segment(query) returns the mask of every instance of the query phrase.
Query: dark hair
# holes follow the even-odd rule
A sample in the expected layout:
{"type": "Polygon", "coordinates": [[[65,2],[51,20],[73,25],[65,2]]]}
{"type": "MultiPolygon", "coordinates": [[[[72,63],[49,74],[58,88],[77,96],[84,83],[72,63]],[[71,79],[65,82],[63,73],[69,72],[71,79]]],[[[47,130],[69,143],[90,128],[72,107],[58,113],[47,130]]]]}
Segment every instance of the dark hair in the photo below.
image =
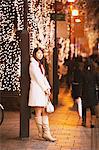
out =
{"type": "MultiPolygon", "coordinates": [[[[38,48],[34,48],[33,53],[33,55],[31,55],[35,58],[34,59],[38,61],[37,57],[36,56],[37,51],[39,50],[43,51],[41,52],[44,53],[43,50],[44,49],[38,48]]],[[[42,60],[38,60],[41,62],[42,64],[42,60]]],[[[42,57],[42,59],[43,59],[43,58],[42,57]]]]}

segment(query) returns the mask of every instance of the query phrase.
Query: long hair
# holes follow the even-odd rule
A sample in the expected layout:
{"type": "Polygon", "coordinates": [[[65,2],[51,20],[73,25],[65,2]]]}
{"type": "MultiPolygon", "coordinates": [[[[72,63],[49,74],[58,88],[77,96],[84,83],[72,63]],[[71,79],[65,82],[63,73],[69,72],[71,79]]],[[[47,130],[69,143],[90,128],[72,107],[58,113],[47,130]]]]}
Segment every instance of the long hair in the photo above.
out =
{"type": "MultiPolygon", "coordinates": [[[[36,56],[37,51],[40,50],[41,50],[43,54],[44,54],[43,50],[40,48],[35,48],[33,52],[33,55],[32,55],[37,62],[39,63],[39,67],[42,73],[43,73],[43,71],[41,65],[42,64],[43,65],[43,58],[40,60],[38,60],[38,58],[36,56]]],[[[44,67],[45,66],[43,66],[43,67],[44,67]]]]}
{"type": "Polygon", "coordinates": [[[40,62],[42,65],[43,61],[43,57],[42,60],[38,60],[38,58],[36,56],[37,51],[40,50],[44,53],[42,49],[40,48],[34,48],[33,55],[32,55],[36,61],[40,62]]]}

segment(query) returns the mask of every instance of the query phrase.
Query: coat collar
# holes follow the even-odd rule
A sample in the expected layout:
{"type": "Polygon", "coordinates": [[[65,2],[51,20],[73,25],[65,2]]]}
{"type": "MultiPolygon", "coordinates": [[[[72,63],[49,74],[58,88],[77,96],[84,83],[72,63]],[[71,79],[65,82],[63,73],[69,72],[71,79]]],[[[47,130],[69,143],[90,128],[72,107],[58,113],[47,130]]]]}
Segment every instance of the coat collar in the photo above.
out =
{"type": "MultiPolygon", "coordinates": [[[[37,66],[39,66],[39,64],[32,56],[31,58],[31,62],[37,66]]],[[[43,72],[44,76],[45,74],[45,70],[42,64],[41,65],[43,72]]]]}
{"type": "Polygon", "coordinates": [[[32,62],[36,64],[36,65],[40,65],[39,64],[32,56],[31,61],[32,62]]]}

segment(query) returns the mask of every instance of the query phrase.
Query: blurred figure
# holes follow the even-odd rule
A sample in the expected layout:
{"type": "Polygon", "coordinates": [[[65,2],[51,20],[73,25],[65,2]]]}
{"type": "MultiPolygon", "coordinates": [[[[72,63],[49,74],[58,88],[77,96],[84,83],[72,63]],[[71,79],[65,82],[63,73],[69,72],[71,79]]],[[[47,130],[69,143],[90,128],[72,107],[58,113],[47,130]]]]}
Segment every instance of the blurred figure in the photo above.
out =
{"type": "Polygon", "coordinates": [[[79,67],[79,63],[76,61],[74,65],[74,67],[72,75],[72,95],[74,102],[74,104],[77,103],[78,109],[79,118],[82,120],[82,108],[81,93],[81,71],[79,67]]]}
{"type": "Polygon", "coordinates": [[[68,70],[67,68],[66,81],[66,88],[68,92],[71,88],[72,82],[72,75],[74,64],[74,59],[70,60],[68,60],[67,64],[68,70]]]}
{"type": "Polygon", "coordinates": [[[82,125],[85,126],[86,126],[86,109],[89,108],[90,108],[91,114],[91,127],[92,129],[95,125],[95,118],[96,118],[95,114],[96,116],[95,111],[95,106],[97,103],[97,97],[96,90],[96,86],[99,85],[99,73],[96,72],[94,68],[93,62],[89,59],[85,62],[83,73],[82,71],[82,75],[82,98],[81,96],[82,100],[82,118],[83,120],[82,125]]]}
{"type": "Polygon", "coordinates": [[[50,90],[51,88],[49,83],[45,75],[45,71],[44,67],[42,63],[44,55],[43,52],[44,51],[40,48],[35,48],[33,52],[33,56],[32,56],[29,68],[30,79],[30,83],[29,98],[28,106],[31,106],[35,111],[35,118],[36,124],[38,128],[38,134],[40,138],[44,138],[45,139],[53,142],[57,140],[56,139],[52,137],[50,132],[48,116],[46,111],[47,101],[48,103],[48,98],[50,95],[51,94],[50,90]]]}

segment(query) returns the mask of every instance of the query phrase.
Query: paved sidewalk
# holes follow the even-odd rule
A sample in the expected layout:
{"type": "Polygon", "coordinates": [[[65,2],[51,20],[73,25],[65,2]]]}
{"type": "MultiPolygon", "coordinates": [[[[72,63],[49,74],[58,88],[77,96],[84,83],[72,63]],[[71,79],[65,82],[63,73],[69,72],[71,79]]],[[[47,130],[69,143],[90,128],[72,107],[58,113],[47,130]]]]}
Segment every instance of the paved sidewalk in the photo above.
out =
{"type": "Polygon", "coordinates": [[[19,120],[20,116],[19,112],[6,112],[4,121],[1,127],[0,128],[0,150],[99,150],[99,125],[97,128],[93,129],[89,129],[90,115],[88,111],[87,116],[87,128],[81,126],[80,124],[78,115],[76,111],[72,109],[73,103],[70,93],[66,93],[62,87],[60,90],[59,101],[59,105],[56,109],[55,112],[49,115],[50,126],[52,135],[57,138],[57,141],[55,142],[51,142],[43,140],[39,140],[38,136],[37,135],[37,128],[35,122],[33,118],[30,119],[30,136],[28,139],[20,140],[19,137],[19,124],[20,124],[19,120]]]}

